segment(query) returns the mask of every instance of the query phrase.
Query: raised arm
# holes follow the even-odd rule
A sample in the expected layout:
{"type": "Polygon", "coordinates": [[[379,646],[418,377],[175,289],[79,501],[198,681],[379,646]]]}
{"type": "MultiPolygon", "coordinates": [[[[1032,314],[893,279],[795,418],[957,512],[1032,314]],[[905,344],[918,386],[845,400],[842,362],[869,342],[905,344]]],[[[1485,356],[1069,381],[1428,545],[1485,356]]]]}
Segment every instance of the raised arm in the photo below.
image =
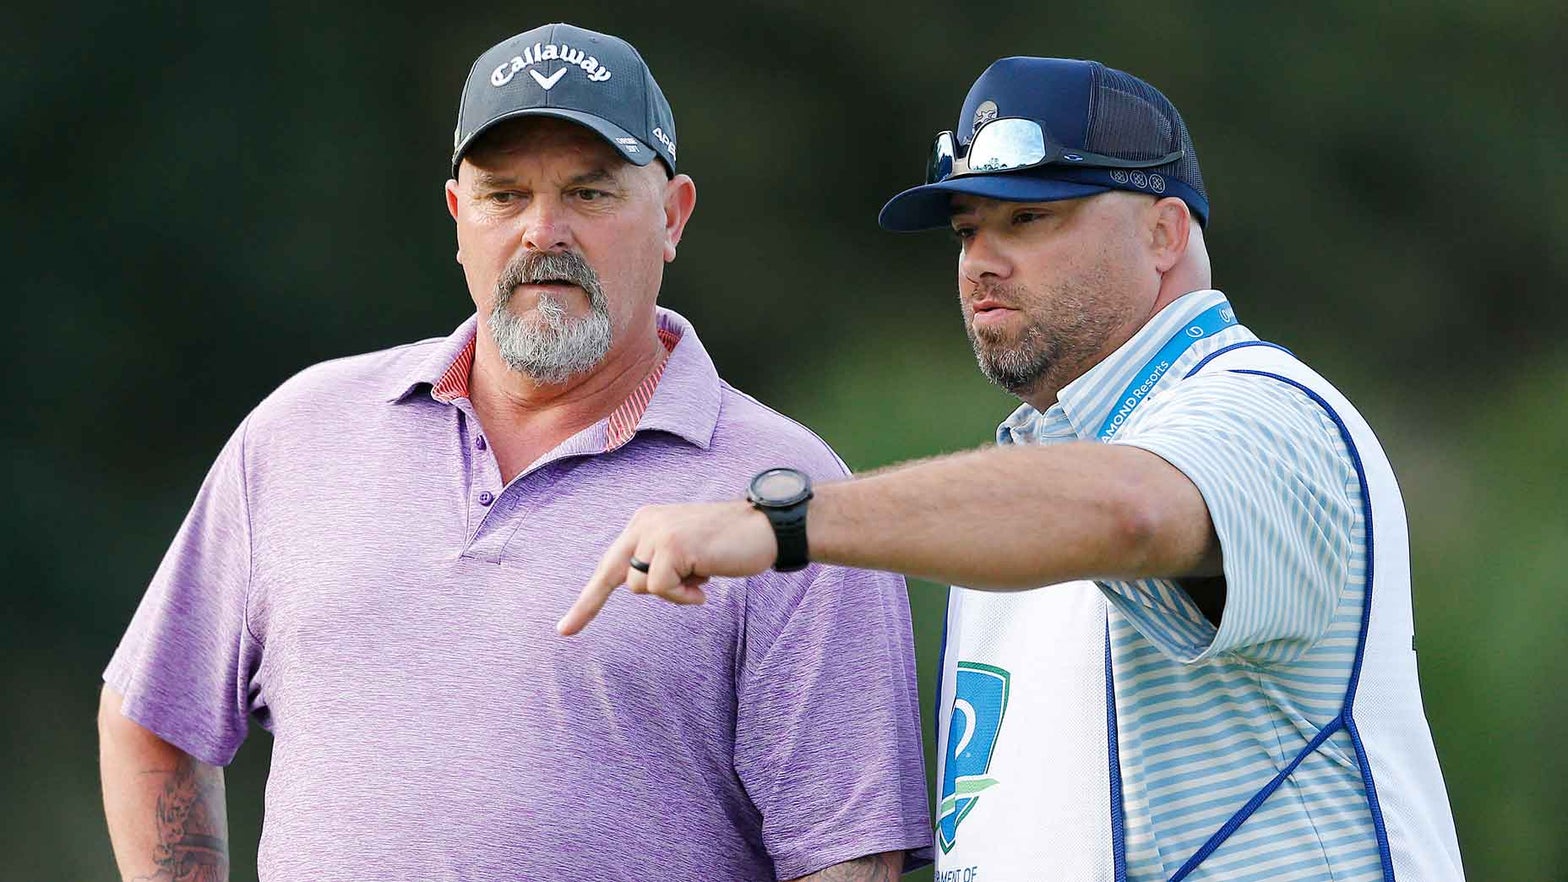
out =
{"type": "MultiPolygon", "coordinates": [[[[937,458],[818,487],[807,517],[809,554],[814,561],[896,572],[974,588],[1016,590],[1076,579],[1209,576],[1220,574],[1219,548],[1203,497],[1187,477],[1159,456],[1137,448],[1093,443],[993,448],[937,458]]],[[[562,633],[573,634],[589,622],[617,586],[624,584],[635,593],[652,593],[678,603],[702,602],[701,585],[711,576],[748,576],[772,565],[777,546],[766,518],[744,501],[720,503],[652,507],[639,512],[602,559],[599,569],[559,627],[562,633]],[[631,557],[650,564],[648,574],[628,569],[631,557]]]]}
{"type": "Polygon", "coordinates": [[[1218,550],[1202,495],[1181,472],[1156,455],[1137,449],[1086,442],[1048,447],[1026,446],[991,448],[927,460],[875,473],[845,484],[823,486],[808,519],[811,557],[850,566],[889,570],[968,587],[998,590],[1024,589],[1080,578],[1180,577],[1218,574],[1218,550]]]}
{"type": "Polygon", "coordinates": [[[221,882],[228,879],[228,843],[223,769],[197,760],[123,715],[121,708],[122,697],[107,685],[102,691],[98,719],[100,739],[100,766],[107,822],[121,879],[144,882],[221,882]]]}

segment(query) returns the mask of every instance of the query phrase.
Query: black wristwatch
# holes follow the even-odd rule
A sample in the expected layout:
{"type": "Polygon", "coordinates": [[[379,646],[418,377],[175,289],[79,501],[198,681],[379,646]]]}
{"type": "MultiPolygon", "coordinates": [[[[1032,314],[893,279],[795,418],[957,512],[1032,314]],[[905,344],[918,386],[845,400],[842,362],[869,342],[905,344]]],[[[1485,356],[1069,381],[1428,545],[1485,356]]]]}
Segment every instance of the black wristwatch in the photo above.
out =
{"type": "Polygon", "coordinates": [[[749,502],[767,516],[774,530],[778,548],[774,569],[781,572],[799,571],[809,564],[806,527],[807,504],[813,495],[809,477],[797,469],[785,467],[767,469],[756,475],[750,482],[747,497],[749,502]]]}

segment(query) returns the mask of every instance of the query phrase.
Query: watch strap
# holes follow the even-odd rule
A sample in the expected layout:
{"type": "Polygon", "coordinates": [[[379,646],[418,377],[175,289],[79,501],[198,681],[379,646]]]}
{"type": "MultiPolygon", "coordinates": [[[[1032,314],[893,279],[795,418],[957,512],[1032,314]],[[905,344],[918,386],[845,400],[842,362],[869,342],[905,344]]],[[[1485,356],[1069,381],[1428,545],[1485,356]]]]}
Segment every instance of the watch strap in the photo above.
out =
{"type": "Polygon", "coordinates": [[[781,572],[791,572],[803,569],[809,565],[805,512],[808,500],[804,500],[787,508],[762,508],[772,524],[778,548],[774,569],[781,572]]]}

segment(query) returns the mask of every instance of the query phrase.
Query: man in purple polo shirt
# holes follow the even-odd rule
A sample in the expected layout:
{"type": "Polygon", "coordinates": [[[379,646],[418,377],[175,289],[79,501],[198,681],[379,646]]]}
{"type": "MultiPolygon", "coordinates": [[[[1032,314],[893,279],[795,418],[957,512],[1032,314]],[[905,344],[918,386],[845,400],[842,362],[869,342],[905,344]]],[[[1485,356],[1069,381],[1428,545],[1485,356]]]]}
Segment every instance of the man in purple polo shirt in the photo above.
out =
{"type": "Polygon", "coordinates": [[[508,39],[478,58],[464,89],[447,200],[476,314],[448,337],[318,365],[289,380],[249,415],[222,450],[107,670],[99,723],[106,815],[124,878],[221,879],[228,875],[223,773],[254,717],[275,736],[259,865],[262,879],[703,879],[888,878],[930,845],[907,597],[899,578],[820,565],[709,584],[719,615],[690,616],[662,603],[626,604],[604,612],[601,627],[577,641],[557,637],[553,625],[629,515],[645,504],[731,496],[765,465],[786,462],[819,479],[843,477],[845,467],[814,434],[722,383],[690,324],[654,301],[696,200],[691,178],[676,174],[676,131],[665,99],[635,49],[617,38],[557,23],[508,39]]]}

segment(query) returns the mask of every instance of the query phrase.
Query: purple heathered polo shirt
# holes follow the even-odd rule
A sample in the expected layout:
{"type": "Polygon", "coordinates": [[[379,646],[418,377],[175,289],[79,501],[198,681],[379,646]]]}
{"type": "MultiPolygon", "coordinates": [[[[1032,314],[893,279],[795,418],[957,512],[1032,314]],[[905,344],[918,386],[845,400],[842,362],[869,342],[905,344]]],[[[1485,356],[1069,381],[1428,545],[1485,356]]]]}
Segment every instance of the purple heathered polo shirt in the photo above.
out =
{"type": "Polygon", "coordinates": [[[904,583],[893,575],[816,565],[798,573],[712,581],[706,606],[681,607],[620,592],[584,634],[563,639],[553,629],[631,513],[644,504],[735,498],[760,468],[789,463],[824,481],[844,476],[844,466],[818,437],[724,383],[686,320],[661,309],[660,324],[682,335],[632,439],[607,453],[605,420],[564,442],[505,487],[467,398],[441,403],[429,391],[476,331],[472,318],[449,337],[317,365],[286,382],[247,417],[219,456],[104,675],[130,718],[208,763],[227,764],[243,740],[252,714],[275,736],[259,865],[263,880],[789,879],[868,853],[929,848],[931,836],[922,760],[912,639],[904,583]]]}

